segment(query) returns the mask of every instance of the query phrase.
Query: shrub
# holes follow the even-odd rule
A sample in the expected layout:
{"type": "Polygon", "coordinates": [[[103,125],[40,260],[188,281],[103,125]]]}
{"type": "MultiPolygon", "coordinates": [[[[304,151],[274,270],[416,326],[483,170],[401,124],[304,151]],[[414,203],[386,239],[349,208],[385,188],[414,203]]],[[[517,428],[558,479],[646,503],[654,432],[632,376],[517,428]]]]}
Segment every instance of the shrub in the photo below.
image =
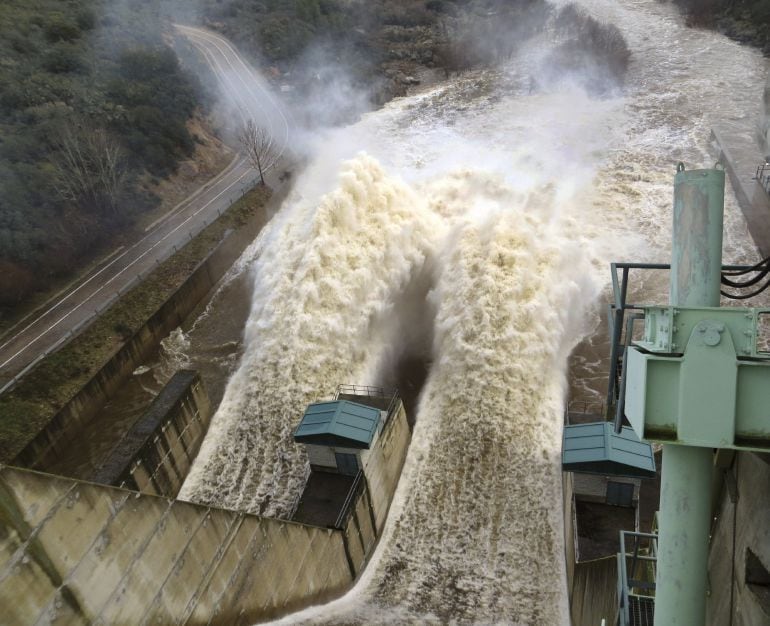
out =
{"type": "Polygon", "coordinates": [[[45,27],[45,33],[46,39],[51,42],[64,41],[72,41],[77,39],[82,35],[78,24],[68,19],[60,14],[53,14],[45,27]]]}
{"type": "Polygon", "coordinates": [[[77,25],[81,30],[86,31],[93,29],[96,23],[96,18],[94,12],[90,8],[84,7],[76,12],[75,17],[77,25]]]}
{"type": "Polygon", "coordinates": [[[15,263],[5,260],[0,260],[0,307],[6,307],[15,305],[22,301],[32,290],[34,286],[34,277],[31,271],[22,267],[15,263]]]}
{"type": "Polygon", "coordinates": [[[81,70],[85,67],[82,58],[73,46],[66,44],[54,45],[43,57],[43,66],[48,72],[57,73],[66,73],[81,70]]]}
{"type": "Polygon", "coordinates": [[[755,21],[765,24],[770,24],[770,0],[758,0],[750,7],[750,14],[755,21]]]}

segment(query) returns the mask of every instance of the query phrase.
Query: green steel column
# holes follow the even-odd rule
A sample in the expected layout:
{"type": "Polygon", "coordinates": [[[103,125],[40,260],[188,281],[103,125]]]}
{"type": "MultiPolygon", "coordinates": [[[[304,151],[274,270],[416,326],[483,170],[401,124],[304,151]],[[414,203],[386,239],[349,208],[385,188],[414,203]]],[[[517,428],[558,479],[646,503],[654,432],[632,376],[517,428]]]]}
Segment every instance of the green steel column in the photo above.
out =
{"type": "MultiPolygon", "coordinates": [[[[710,519],[710,494],[713,454],[711,449],[668,444],[663,449],[655,612],[655,626],[700,626],[704,624],[707,581],[707,565],[710,519]]],[[[673,306],[719,306],[719,300],[725,176],[723,170],[700,170],[686,171],[680,164],[675,180],[670,300],[673,306]]]]}

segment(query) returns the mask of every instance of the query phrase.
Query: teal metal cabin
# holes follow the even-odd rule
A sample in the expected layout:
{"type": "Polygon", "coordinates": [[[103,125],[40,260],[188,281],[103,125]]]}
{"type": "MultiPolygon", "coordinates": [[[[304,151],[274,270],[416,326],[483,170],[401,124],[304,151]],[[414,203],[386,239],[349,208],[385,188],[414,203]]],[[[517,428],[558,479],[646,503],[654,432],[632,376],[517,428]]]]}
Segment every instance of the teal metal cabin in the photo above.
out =
{"type": "Polygon", "coordinates": [[[308,406],[294,434],[295,442],[305,445],[312,471],[335,472],[353,477],[367,465],[368,451],[376,440],[385,418],[378,408],[347,400],[336,400],[315,403],[308,406]]]}
{"type": "Polygon", "coordinates": [[[332,401],[315,403],[308,406],[294,434],[295,442],[314,445],[335,446],[359,449],[369,449],[380,425],[381,413],[378,409],[358,403],[345,400],[332,401]]]}
{"type": "Polygon", "coordinates": [[[320,527],[343,528],[355,502],[359,502],[357,514],[364,515],[367,510],[373,538],[379,532],[405,457],[411,434],[404,406],[397,391],[368,386],[340,385],[333,400],[314,403],[308,406],[294,432],[295,442],[304,446],[308,457],[310,471],[303,491],[292,515],[292,520],[320,527]]]}
{"type": "Polygon", "coordinates": [[[635,478],[654,478],[657,473],[651,444],[640,440],[631,428],[623,427],[620,433],[615,433],[612,422],[600,422],[585,424],[564,426],[562,461],[563,471],[635,478]]]}
{"type": "Polygon", "coordinates": [[[573,544],[570,553],[576,564],[601,559],[611,559],[610,568],[614,570],[619,531],[634,532],[640,528],[640,500],[642,479],[655,479],[656,467],[651,444],[640,441],[632,429],[627,427],[616,433],[612,422],[592,421],[565,426],[563,434],[562,468],[565,473],[565,512],[573,530],[570,539],[573,544]]]}

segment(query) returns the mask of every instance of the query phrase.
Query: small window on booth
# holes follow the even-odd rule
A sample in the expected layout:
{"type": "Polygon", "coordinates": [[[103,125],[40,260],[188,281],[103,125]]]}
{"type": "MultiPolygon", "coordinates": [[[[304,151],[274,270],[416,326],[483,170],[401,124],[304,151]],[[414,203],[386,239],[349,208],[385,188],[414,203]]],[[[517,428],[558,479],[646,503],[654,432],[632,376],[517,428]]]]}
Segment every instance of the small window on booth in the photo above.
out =
{"type": "Polygon", "coordinates": [[[611,505],[629,507],[633,506],[634,484],[608,481],[606,495],[606,503],[611,505]]]}
{"type": "Polygon", "coordinates": [[[343,453],[339,453],[335,452],[335,457],[338,470],[340,474],[351,476],[355,476],[358,472],[360,470],[357,457],[355,454],[343,453]]]}

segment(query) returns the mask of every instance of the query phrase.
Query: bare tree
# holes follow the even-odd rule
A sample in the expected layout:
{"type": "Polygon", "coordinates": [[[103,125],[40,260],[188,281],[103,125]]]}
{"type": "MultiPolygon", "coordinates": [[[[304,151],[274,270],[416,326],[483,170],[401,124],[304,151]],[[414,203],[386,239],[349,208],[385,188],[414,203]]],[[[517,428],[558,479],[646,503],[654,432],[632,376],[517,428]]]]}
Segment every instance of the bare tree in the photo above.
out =
{"type": "Polygon", "coordinates": [[[251,165],[258,171],[262,186],[266,185],[264,176],[265,172],[275,165],[278,159],[271,136],[265,128],[257,125],[251,118],[246,123],[239,131],[237,137],[251,165]]]}
{"type": "Polygon", "coordinates": [[[87,210],[97,211],[106,208],[114,216],[118,211],[118,203],[125,181],[126,167],[123,152],[119,144],[102,129],[91,129],[80,126],[73,128],[68,126],[61,129],[52,141],[54,149],[50,159],[55,169],[54,182],[56,190],[62,198],[76,203],[87,210]]]}

